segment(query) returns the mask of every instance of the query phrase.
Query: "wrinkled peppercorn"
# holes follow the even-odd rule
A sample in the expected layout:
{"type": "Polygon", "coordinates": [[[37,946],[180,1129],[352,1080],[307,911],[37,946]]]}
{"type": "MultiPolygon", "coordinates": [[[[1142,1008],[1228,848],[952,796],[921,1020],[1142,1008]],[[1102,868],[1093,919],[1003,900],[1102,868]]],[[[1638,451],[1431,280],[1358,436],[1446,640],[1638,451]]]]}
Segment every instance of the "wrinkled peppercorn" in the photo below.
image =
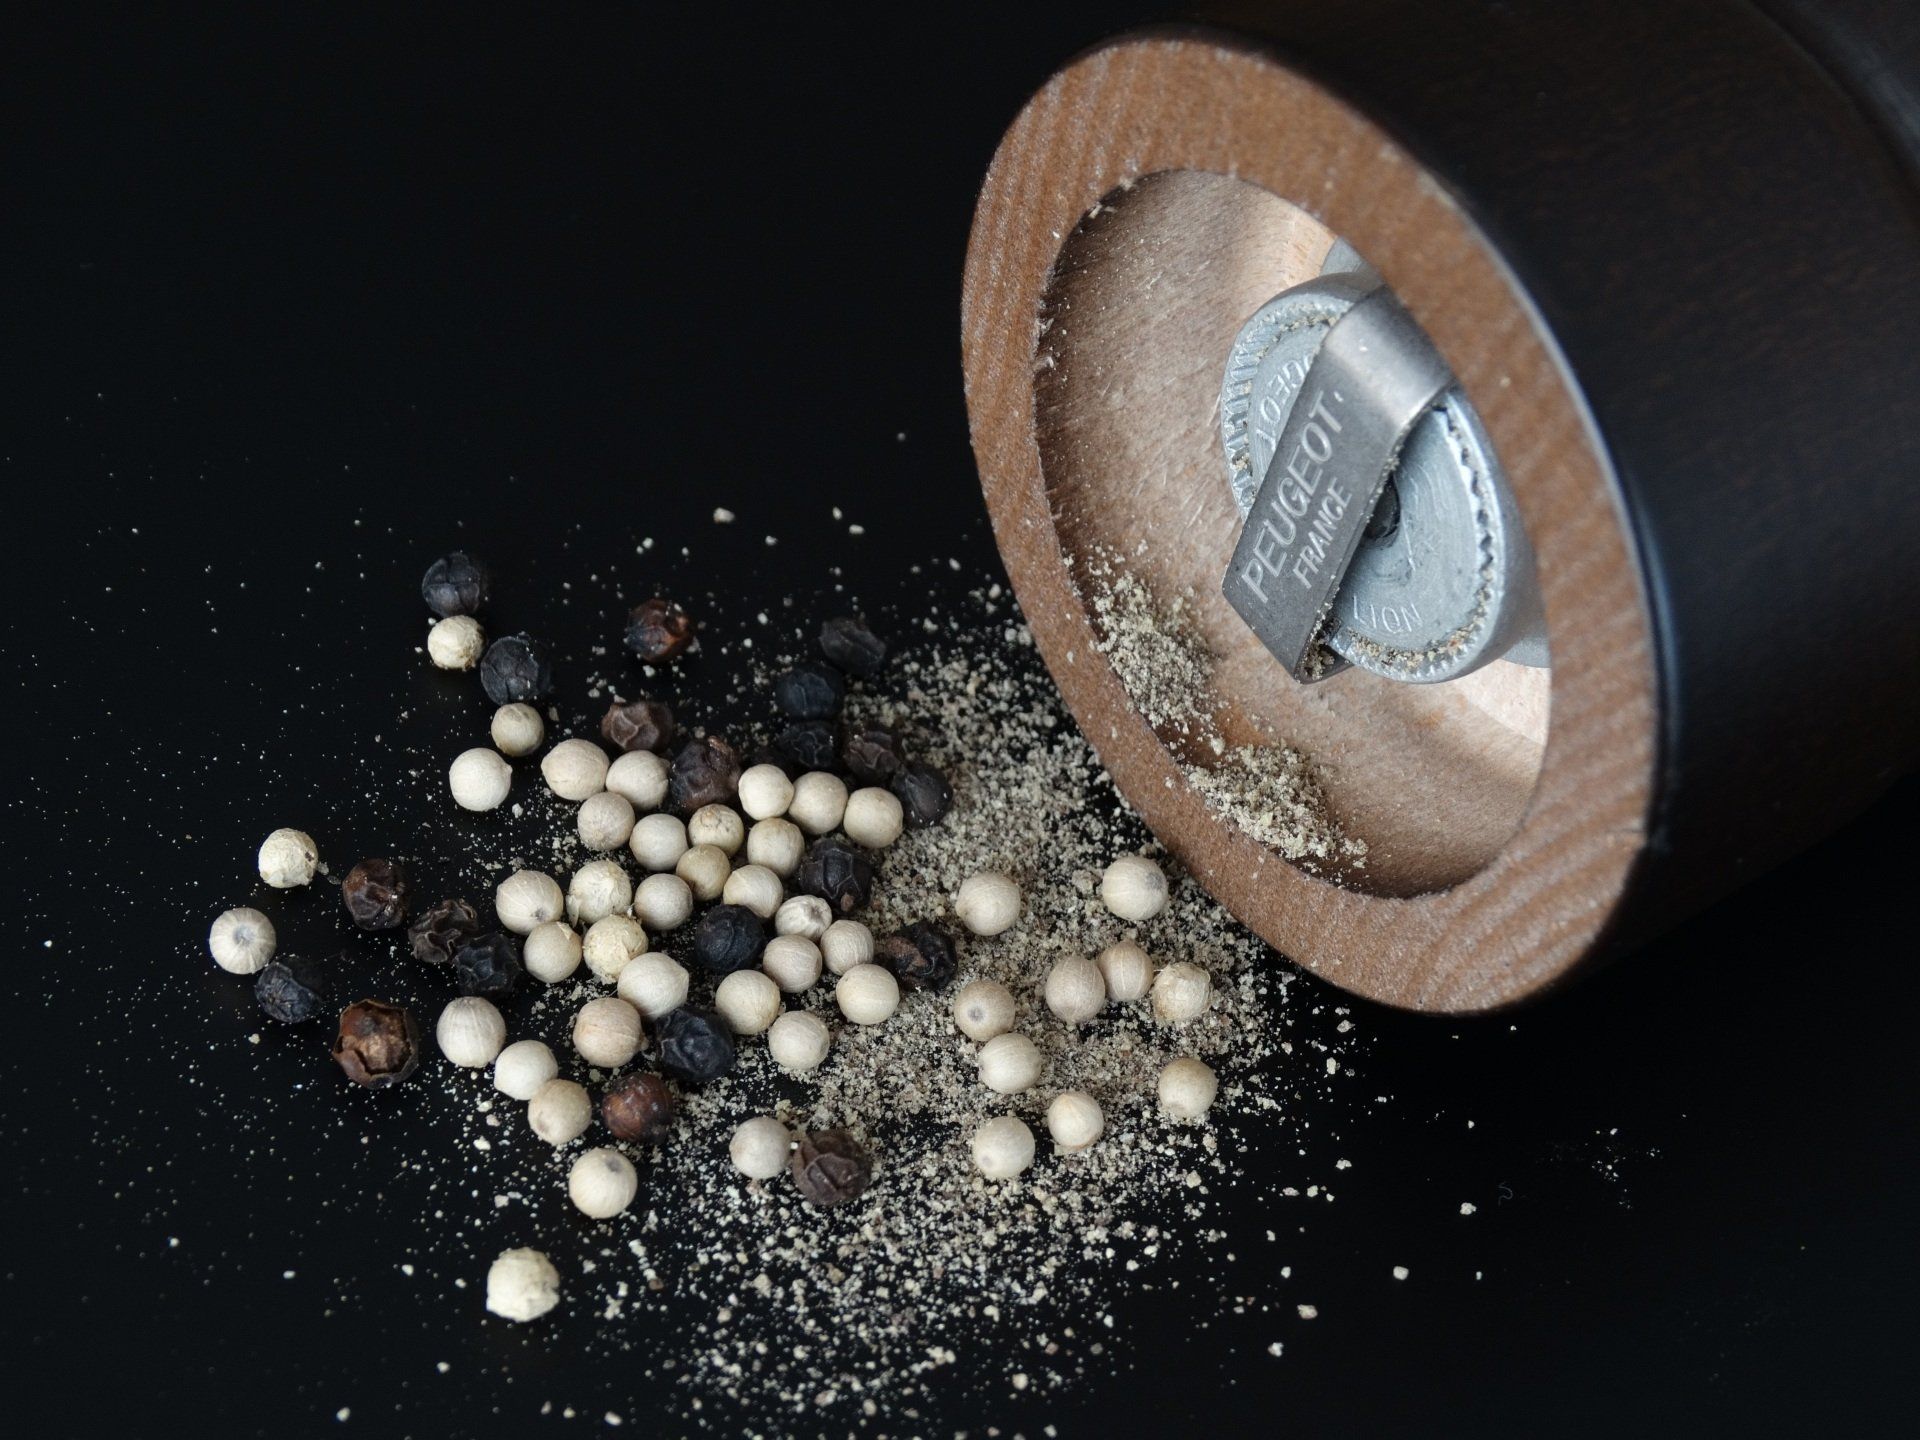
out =
{"type": "Polygon", "coordinates": [[[845,768],[852,777],[865,785],[887,787],[901,772],[907,764],[902,742],[894,731],[872,726],[848,737],[843,754],[845,768]]]}
{"type": "Polygon", "coordinates": [[[536,700],[548,694],[553,686],[550,656],[544,643],[522,633],[495,640],[487,649],[479,667],[482,687],[489,700],[496,706],[536,700]]]}
{"type": "Polygon", "coordinates": [[[776,706],[786,715],[801,720],[815,720],[828,718],[839,714],[845,699],[846,683],[843,675],[831,666],[819,664],[806,664],[789,669],[776,678],[773,685],[773,695],[776,706]]]}
{"type": "Polygon", "coordinates": [[[790,1170],[796,1187],[807,1200],[822,1207],[834,1206],[856,1197],[868,1187],[872,1178],[871,1158],[850,1133],[842,1128],[801,1134],[790,1160],[790,1170]]]}
{"type": "Polygon", "coordinates": [[[893,780],[890,787],[902,804],[906,824],[910,827],[921,827],[937,823],[948,811],[952,802],[952,792],[945,776],[938,770],[919,761],[906,765],[893,780]]]}
{"type": "Polygon", "coordinates": [[[820,649],[827,659],[844,671],[858,677],[867,678],[878,672],[889,651],[886,642],[869,629],[863,620],[851,617],[838,617],[827,621],[823,626],[819,638],[820,649]]]}
{"type": "Polygon", "coordinates": [[[339,1032],[332,1045],[333,1056],[350,1079],[368,1088],[385,1088],[405,1080],[416,1069],[420,1054],[420,1034],[414,1018],[408,1009],[365,998],[347,1007],[340,1015],[339,1032]]]}
{"type": "Polygon", "coordinates": [[[667,1137],[676,1108],[675,1096],[663,1078],[650,1072],[642,1072],[620,1078],[609,1084],[601,1099],[600,1116],[607,1130],[620,1140],[656,1143],[667,1137]]]}
{"type": "Polygon", "coordinates": [[[696,926],[692,943],[695,957],[711,973],[722,975],[746,968],[758,960],[766,944],[765,923],[758,914],[742,905],[722,903],[714,906],[703,915],[696,926]]]}
{"type": "Polygon", "coordinates": [[[287,1024],[301,1023],[320,1013],[325,1006],[325,969],[319,962],[305,957],[283,956],[271,961],[260,970],[255,982],[254,993],[260,1009],[272,1019],[287,1024]]]}
{"type": "Polygon", "coordinates": [[[624,752],[639,750],[663,752],[675,736],[677,727],[671,707],[664,702],[642,699],[624,704],[616,702],[609,707],[600,724],[601,733],[608,742],[624,752]]]}
{"type": "Polygon", "coordinates": [[[957,965],[954,945],[946,934],[929,922],[913,922],[902,932],[882,940],[876,948],[876,957],[892,971],[904,990],[941,989],[953,978],[957,965]]]}
{"type": "Polygon", "coordinates": [[[405,921],[410,894],[410,882],[403,866],[387,858],[373,858],[361,862],[348,873],[342,885],[342,899],[354,923],[363,930],[379,930],[395,928],[405,921]]]}
{"type": "Polygon", "coordinates": [[[678,603],[655,596],[631,610],[625,635],[626,643],[636,656],[647,663],[663,663],[673,660],[686,651],[694,636],[694,621],[678,603]]]}
{"type": "Polygon", "coordinates": [[[836,772],[840,769],[839,747],[839,728],[832,720],[799,721],[783,730],[771,743],[775,752],[785,757],[802,773],[815,770],[836,772]]]}
{"type": "Polygon", "coordinates": [[[670,779],[670,796],[672,805],[685,815],[708,804],[727,803],[736,795],[741,769],[738,757],[732,746],[719,737],[710,735],[689,742],[672,760],[670,779]]]}
{"type": "Polygon", "coordinates": [[[865,906],[870,899],[873,881],[873,867],[866,855],[840,839],[828,837],[813,841],[794,875],[796,890],[823,898],[838,914],[845,915],[865,906]]]}
{"type": "Polygon", "coordinates": [[[513,991],[523,971],[519,944],[513,936],[499,932],[492,932],[473,939],[458,948],[453,959],[460,992],[465,995],[496,997],[507,995],[513,991]]]}
{"type": "Polygon", "coordinates": [[[715,1079],[731,1070],[735,1061],[735,1045],[729,1028],[717,1014],[706,1010],[683,1006],[660,1017],[654,1025],[660,1062],[665,1069],[686,1082],[697,1083],[715,1079]]]}
{"type": "Polygon", "coordinates": [[[422,596],[429,609],[438,617],[475,614],[485,602],[489,587],[489,574],[483,563],[462,551],[455,551],[433,562],[426,572],[421,585],[422,596]]]}
{"type": "Polygon", "coordinates": [[[791,756],[781,751],[772,742],[765,742],[756,747],[744,762],[746,767],[765,764],[777,767],[791,780],[795,780],[809,768],[801,765],[791,756]]]}
{"type": "Polygon", "coordinates": [[[411,952],[415,958],[430,964],[443,965],[451,961],[456,950],[479,933],[478,914],[472,905],[461,899],[442,899],[417,917],[408,930],[411,952]]]}

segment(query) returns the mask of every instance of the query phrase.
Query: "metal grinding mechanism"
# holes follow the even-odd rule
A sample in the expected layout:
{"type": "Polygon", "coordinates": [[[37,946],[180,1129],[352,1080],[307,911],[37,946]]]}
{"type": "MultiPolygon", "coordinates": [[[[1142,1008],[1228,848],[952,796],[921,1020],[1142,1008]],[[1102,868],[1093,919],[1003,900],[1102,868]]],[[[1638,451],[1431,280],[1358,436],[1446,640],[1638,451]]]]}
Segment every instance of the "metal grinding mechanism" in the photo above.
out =
{"type": "Polygon", "coordinates": [[[1591,8],[1541,0],[1300,0],[1226,7],[1213,25],[1136,32],[1094,48],[1057,72],[1012,125],[984,182],[968,256],[962,331],[973,443],[999,545],[1046,663],[1118,785],[1162,840],[1240,918],[1292,958],[1348,989],[1401,1006],[1454,1012],[1494,1008],[1546,990],[1778,864],[1855,813],[1920,754],[1920,9],[1879,0],[1687,0],[1591,8]],[[1301,848],[1273,779],[1294,751],[1310,759],[1327,820],[1366,849],[1301,848]],[[1174,646],[1194,714],[1170,718],[1150,657],[1174,646]],[[1153,646],[1115,630],[1116,587],[1151,598],[1153,646]]]}

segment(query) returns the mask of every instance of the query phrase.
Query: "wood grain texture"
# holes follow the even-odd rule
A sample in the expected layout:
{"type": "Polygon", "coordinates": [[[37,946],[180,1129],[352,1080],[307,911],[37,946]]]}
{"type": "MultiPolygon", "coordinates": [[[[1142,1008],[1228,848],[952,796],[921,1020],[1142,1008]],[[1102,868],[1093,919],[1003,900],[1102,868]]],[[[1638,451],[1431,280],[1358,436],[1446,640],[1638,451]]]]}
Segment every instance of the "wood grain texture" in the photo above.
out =
{"type": "Polygon", "coordinates": [[[973,441],[998,541],[1041,650],[1072,709],[1125,793],[1161,838],[1235,914],[1284,952],[1340,985],[1393,1004],[1432,1010],[1491,1009],[1549,986],[1594,954],[1628,886],[1643,845],[1655,766],[1656,696],[1647,605],[1606,466],[1553,349],[1485,240],[1404,151],[1343,103],[1258,52],[1188,34],[1134,36],[1089,54],[1055,76],[1017,119],[996,154],[975,216],[963,302],[963,346],[973,441]],[[1528,693],[1529,678],[1490,675],[1473,685],[1409,687],[1352,671],[1312,688],[1293,683],[1216,597],[1238,518],[1221,474],[1213,404],[1220,364],[1240,322],[1260,301],[1311,272],[1332,233],[1344,236],[1374,263],[1438,344],[1480,412],[1506,467],[1539,562],[1554,662],[1547,697],[1528,693]],[[1341,883],[1298,870],[1212,810],[1186,780],[1177,743],[1154,733],[1101,653],[1085,598],[1090,560],[1115,551],[1156,586],[1193,589],[1230,741],[1293,740],[1316,758],[1337,817],[1374,848],[1365,870],[1341,883]]]}

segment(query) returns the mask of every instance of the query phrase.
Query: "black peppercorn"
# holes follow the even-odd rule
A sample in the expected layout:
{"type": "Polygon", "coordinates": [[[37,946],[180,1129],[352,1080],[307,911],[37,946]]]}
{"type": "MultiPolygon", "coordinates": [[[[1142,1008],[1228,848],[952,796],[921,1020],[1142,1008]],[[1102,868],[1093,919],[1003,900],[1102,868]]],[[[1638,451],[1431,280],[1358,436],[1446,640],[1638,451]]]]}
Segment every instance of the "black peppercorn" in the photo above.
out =
{"type": "Polygon", "coordinates": [[[658,1018],[654,1026],[660,1061],[663,1067],[683,1081],[697,1083],[715,1079],[731,1070],[735,1061],[734,1041],[727,1025],[716,1013],[683,1005],[658,1018]]]}
{"type": "Polygon", "coordinates": [[[600,1116],[607,1130],[619,1140],[658,1143],[669,1133],[676,1106],[675,1096],[663,1078],[650,1072],[640,1072],[623,1077],[608,1084],[601,1101],[600,1116]]]}
{"type": "Polygon", "coordinates": [[[319,962],[303,957],[283,956],[270,961],[259,973],[255,982],[254,993],[260,1009],[272,1019],[287,1024],[301,1023],[321,1012],[325,1005],[325,969],[319,962]]]}
{"type": "Polygon", "coordinates": [[[848,1131],[840,1128],[801,1134],[788,1164],[796,1187],[807,1200],[822,1207],[834,1206],[854,1198],[868,1188],[872,1178],[871,1158],[848,1131]]]}
{"type": "Polygon", "coordinates": [[[489,700],[497,706],[540,699],[552,690],[553,682],[550,657],[543,643],[522,633],[495,640],[487,649],[479,667],[482,686],[489,700]]]}
{"type": "Polygon", "coordinates": [[[907,764],[901,740],[894,731],[872,726],[848,737],[843,754],[845,768],[852,777],[865,785],[888,787],[907,764]]]}
{"type": "Polygon", "coordinates": [[[824,664],[806,664],[789,669],[775,679],[772,694],[776,705],[785,715],[802,720],[824,719],[839,714],[845,699],[847,682],[837,669],[824,664]]]}
{"type": "Polygon", "coordinates": [[[694,636],[694,621],[679,604],[656,596],[631,610],[625,635],[626,643],[636,656],[648,663],[664,663],[677,658],[689,647],[694,636]]]}
{"type": "Polygon", "coordinates": [[[773,765],[785,773],[789,780],[795,780],[809,768],[800,764],[791,756],[780,750],[770,741],[757,746],[744,763],[748,767],[765,764],[773,765]]]}
{"type": "Polygon", "coordinates": [[[513,936],[499,932],[491,932],[468,941],[456,950],[453,961],[461,994],[497,997],[511,994],[523,972],[519,943],[513,936]]]}
{"type": "Polygon", "coordinates": [[[696,926],[692,943],[695,957],[711,973],[723,975],[747,968],[758,960],[766,944],[765,923],[758,914],[742,905],[722,903],[714,906],[703,915],[696,926]]]}
{"type": "Polygon", "coordinates": [[[642,699],[623,704],[616,701],[609,707],[600,724],[601,733],[608,742],[624,752],[639,750],[663,752],[675,736],[676,724],[672,709],[664,702],[642,699]]]}
{"type": "Polygon", "coordinates": [[[816,840],[808,849],[795,874],[794,883],[798,891],[825,899],[838,914],[845,915],[865,906],[870,899],[873,881],[873,867],[866,855],[840,839],[828,837],[816,840]]]}
{"type": "Polygon", "coordinates": [[[355,924],[363,930],[379,930],[395,928],[404,922],[408,910],[410,883],[404,867],[389,859],[375,858],[362,861],[349,872],[342,885],[342,899],[355,924]]]}
{"type": "Polygon", "coordinates": [[[457,949],[479,933],[478,915],[472,905],[461,899],[442,899],[415,919],[408,931],[411,951],[415,958],[430,964],[441,965],[449,963],[457,949]]]}
{"type": "Polygon", "coordinates": [[[953,978],[957,967],[954,945],[946,934],[929,922],[914,922],[899,934],[884,938],[876,948],[876,957],[892,971],[904,990],[941,989],[953,978]]]}
{"type": "Polygon", "coordinates": [[[338,1034],[332,1045],[332,1054],[350,1080],[369,1088],[385,1088],[405,1080],[417,1068],[420,1052],[420,1035],[414,1018],[408,1009],[365,998],[347,1007],[340,1015],[338,1034]]]}
{"type": "Polygon", "coordinates": [[[489,586],[489,575],[483,563],[462,551],[455,551],[433,562],[427,570],[421,584],[421,593],[429,609],[437,616],[472,615],[485,603],[489,586]]]}
{"type": "Polygon", "coordinates": [[[705,736],[688,743],[673,759],[670,777],[670,796],[673,806],[683,813],[689,813],[709,804],[726,803],[736,796],[741,769],[738,757],[732,746],[718,736],[705,736]]]}
{"type": "Polygon", "coordinates": [[[851,617],[838,617],[827,621],[823,626],[819,638],[819,645],[826,658],[843,671],[862,678],[869,678],[879,670],[888,652],[887,643],[870,630],[862,619],[851,617]]]}
{"type": "Polygon", "coordinates": [[[937,823],[951,807],[952,791],[944,775],[934,767],[915,761],[904,767],[889,786],[902,804],[905,822],[910,827],[921,827],[937,823]]]}
{"type": "Polygon", "coordinates": [[[783,730],[771,743],[773,750],[786,758],[802,773],[815,770],[837,772],[840,767],[839,750],[839,727],[831,720],[822,719],[797,722],[783,730]]]}

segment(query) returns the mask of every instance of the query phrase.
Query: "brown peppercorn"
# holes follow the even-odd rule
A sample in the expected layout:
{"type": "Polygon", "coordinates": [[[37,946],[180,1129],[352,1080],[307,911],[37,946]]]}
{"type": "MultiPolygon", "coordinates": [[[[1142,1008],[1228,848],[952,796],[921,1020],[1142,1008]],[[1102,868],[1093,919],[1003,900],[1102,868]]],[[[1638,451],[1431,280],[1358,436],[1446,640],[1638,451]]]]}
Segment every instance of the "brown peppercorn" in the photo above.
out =
{"type": "Polygon", "coordinates": [[[872,1178],[871,1158],[850,1133],[842,1128],[801,1134],[790,1161],[790,1169],[796,1186],[805,1198],[819,1206],[833,1206],[854,1198],[867,1188],[872,1178]]]}
{"type": "Polygon", "coordinates": [[[720,737],[709,735],[689,742],[675,757],[671,765],[670,796],[673,806],[685,815],[709,804],[727,803],[735,797],[741,773],[740,761],[733,747],[720,737]]]}
{"type": "Polygon", "coordinates": [[[358,927],[365,930],[392,929],[403,923],[406,917],[410,892],[410,883],[404,868],[396,862],[382,857],[362,861],[349,872],[342,885],[342,897],[348,912],[358,927]]]}
{"type": "Polygon", "coordinates": [[[338,1034],[332,1045],[333,1056],[350,1079],[369,1088],[385,1088],[405,1080],[414,1072],[420,1057],[420,1035],[416,1021],[408,1009],[368,998],[348,1006],[341,1014],[338,1034]]]}
{"type": "Polygon", "coordinates": [[[613,702],[600,723],[601,733],[608,742],[624,752],[638,750],[663,752],[673,739],[677,728],[671,707],[662,702],[643,699],[624,704],[613,702]]]}
{"type": "Polygon", "coordinates": [[[478,914],[472,905],[461,899],[443,899],[421,914],[408,929],[411,952],[415,958],[430,964],[443,965],[450,962],[455,951],[479,934],[478,914]]]}
{"type": "Polygon", "coordinates": [[[691,644],[694,634],[694,621],[680,605],[664,598],[654,597],[634,608],[630,613],[625,637],[627,645],[640,659],[649,663],[663,663],[679,657],[691,644]]]}
{"type": "Polygon", "coordinates": [[[675,1096],[663,1078],[653,1073],[642,1072],[623,1077],[609,1084],[601,1099],[600,1116],[607,1130],[620,1140],[655,1143],[667,1138],[676,1107],[675,1096]]]}

